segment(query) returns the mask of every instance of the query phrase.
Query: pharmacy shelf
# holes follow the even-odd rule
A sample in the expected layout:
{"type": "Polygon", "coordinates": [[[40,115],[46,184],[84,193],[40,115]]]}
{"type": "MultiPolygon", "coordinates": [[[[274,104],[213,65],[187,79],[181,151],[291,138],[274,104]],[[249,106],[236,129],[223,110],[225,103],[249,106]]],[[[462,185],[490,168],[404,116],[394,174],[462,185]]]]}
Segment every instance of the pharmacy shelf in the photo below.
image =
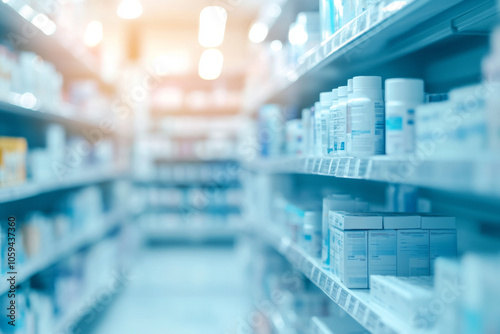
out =
{"type": "Polygon", "coordinates": [[[376,156],[368,158],[354,158],[350,157],[340,158],[287,158],[272,160],[261,160],[243,164],[247,169],[272,173],[294,173],[329,176],[341,178],[359,179],[393,183],[399,183],[445,191],[494,198],[500,198],[500,159],[486,155],[473,158],[455,159],[457,158],[420,160],[414,156],[396,158],[387,156],[376,156]]]}
{"type": "MultiPolygon", "coordinates": [[[[103,220],[105,224],[92,229],[77,233],[75,237],[69,238],[52,248],[48,254],[42,254],[24,264],[17,266],[17,271],[16,284],[18,285],[27,281],[36,274],[50,267],[70,255],[85,247],[93,244],[99,241],[123,223],[127,218],[125,211],[115,211],[106,215],[103,220]]],[[[0,296],[9,291],[9,284],[4,279],[0,283],[0,296]]]]}
{"type": "Polygon", "coordinates": [[[223,183],[221,182],[216,182],[216,180],[201,180],[185,181],[168,179],[156,178],[135,178],[134,181],[137,184],[143,186],[148,186],[178,188],[191,188],[195,187],[208,188],[220,189],[233,188],[238,188],[240,185],[239,181],[235,180],[223,183]]]}
{"type": "MultiPolygon", "coordinates": [[[[65,32],[43,13],[32,7],[28,1],[22,0],[5,0],[0,3],[0,30],[5,30],[9,35],[9,40],[14,43],[13,47],[16,49],[24,49],[28,48],[54,64],[61,73],[73,77],[80,77],[97,79],[102,85],[111,90],[109,83],[105,83],[98,71],[99,65],[98,59],[84,45],[81,40],[65,32]]],[[[50,4],[49,8],[54,8],[50,4]]],[[[57,2],[53,3],[57,6],[57,2]]]]}
{"type": "MultiPolygon", "coordinates": [[[[77,107],[66,104],[57,109],[46,107],[32,95],[27,98],[26,95],[12,92],[9,93],[1,92],[2,96],[0,96],[0,114],[4,114],[14,116],[19,116],[49,123],[57,123],[72,126],[81,130],[82,127],[89,128],[101,129],[100,120],[87,118],[78,116],[79,112],[77,107]]],[[[123,131],[111,131],[106,129],[101,132],[104,134],[111,132],[124,137],[131,137],[131,134],[123,131]]]]}
{"type": "Polygon", "coordinates": [[[233,226],[186,226],[158,228],[144,226],[143,230],[143,234],[146,240],[154,242],[185,241],[197,242],[225,240],[232,240],[236,237],[248,231],[244,226],[238,225],[233,226]]]}
{"type": "Polygon", "coordinates": [[[406,325],[402,320],[370,301],[369,289],[350,289],[344,286],[338,278],[323,268],[319,261],[309,256],[300,248],[288,238],[283,236],[277,231],[268,230],[263,235],[266,242],[267,242],[281,254],[295,267],[325,293],[329,298],[343,309],[365,328],[372,333],[381,333],[394,334],[399,333],[404,334],[416,332],[406,325]]]}
{"type": "MultiPolygon", "coordinates": [[[[388,64],[388,73],[394,74],[395,64],[390,62],[425,48],[435,43],[453,39],[457,41],[471,35],[486,35],[496,23],[497,18],[496,1],[490,0],[446,0],[442,1],[426,0],[382,0],[346,25],[327,40],[309,51],[296,64],[285,71],[285,75],[271,78],[257,86],[254,92],[249,92],[243,112],[247,114],[255,113],[265,103],[285,102],[290,106],[307,107],[315,102],[319,93],[328,87],[346,82],[348,78],[365,73],[383,74],[382,65],[388,64]]],[[[454,53],[453,48],[445,48],[438,51],[454,53]]],[[[402,69],[408,69],[412,65],[406,64],[402,69]]]]}
{"type": "Polygon", "coordinates": [[[82,298],[68,309],[67,308],[61,318],[56,321],[54,333],[70,333],[71,331],[77,323],[95,309],[100,311],[101,307],[100,304],[108,303],[110,299],[118,293],[116,286],[118,280],[110,275],[108,279],[108,283],[104,284],[105,285],[95,287],[84,294],[82,298]]]}
{"type": "Polygon", "coordinates": [[[98,169],[94,170],[90,169],[82,173],[65,178],[60,181],[55,180],[48,182],[42,183],[28,182],[25,184],[17,186],[5,188],[0,188],[0,204],[12,202],[29,198],[48,193],[63,190],[85,186],[109,181],[124,177],[129,173],[121,169],[98,169]]]}

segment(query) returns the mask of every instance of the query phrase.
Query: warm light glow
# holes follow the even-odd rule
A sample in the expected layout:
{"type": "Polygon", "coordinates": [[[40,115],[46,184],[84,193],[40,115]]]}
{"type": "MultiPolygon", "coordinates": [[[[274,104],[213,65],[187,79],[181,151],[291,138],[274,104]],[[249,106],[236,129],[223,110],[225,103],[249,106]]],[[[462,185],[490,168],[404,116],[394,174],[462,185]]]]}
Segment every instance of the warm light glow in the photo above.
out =
{"type": "Polygon", "coordinates": [[[168,75],[179,75],[186,74],[191,71],[192,67],[191,61],[190,57],[189,52],[182,50],[173,51],[162,54],[155,59],[153,63],[153,67],[156,74],[163,76],[168,75]]]}
{"type": "Polygon", "coordinates": [[[103,37],[103,27],[101,22],[97,21],[92,21],[88,23],[85,34],[84,39],[84,43],[89,47],[94,47],[96,46],[102,41],[103,37]]]}
{"type": "Polygon", "coordinates": [[[289,36],[288,37],[290,44],[295,45],[303,45],[307,42],[308,38],[308,34],[307,33],[304,29],[302,25],[294,25],[290,28],[289,32],[289,36]]]}
{"type": "Polygon", "coordinates": [[[275,40],[271,42],[270,46],[272,51],[277,52],[281,51],[283,46],[281,41],[279,40],[275,40]]]}
{"type": "Polygon", "coordinates": [[[139,17],[142,15],[143,9],[142,5],[139,0],[122,0],[118,8],[117,13],[120,18],[127,19],[134,19],[139,17]]]}
{"type": "Polygon", "coordinates": [[[220,75],[222,70],[223,62],[223,54],[217,49],[206,49],[203,53],[200,59],[199,66],[199,75],[202,79],[207,80],[213,80],[217,79],[220,75]]]}
{"type": "Polygon", "coordinates": [[[210,6],[204,8],[200,13],[199,36],[199,43],[204,47],[217,47],[221,45],[224,39],[224,35],[226,26],[227,18],[227,13],[225,9],[221,7],[217,6],[210,6]]]}
{"type": "Polygon", "coordinates": [[[249,37],[250,41],[257,44],[263,42],[266,38],[268,34],[269,30],[268,26],[264,23],[260,22],[255,22],[252,26],[249,32],[249,37]]]}

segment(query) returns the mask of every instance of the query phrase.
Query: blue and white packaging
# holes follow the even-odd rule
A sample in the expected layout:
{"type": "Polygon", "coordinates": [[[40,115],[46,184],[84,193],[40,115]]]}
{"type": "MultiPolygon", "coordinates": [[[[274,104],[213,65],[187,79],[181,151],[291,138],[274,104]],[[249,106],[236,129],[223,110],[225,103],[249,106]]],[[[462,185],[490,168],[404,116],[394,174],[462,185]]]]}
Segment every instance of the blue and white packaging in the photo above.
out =
{"type": "Polygon", "coordinates": [[[422,215],[422,229],[429,230],[429,238],[430,274],[433,275],[435,262],[438,257],[456,258],[457,254],[457,239],[456,222],[455,217],[430,215],[422,215]]]}
{"type": "Polygon", "coordinates": [[[368,233],[368,276],[377,275],[388,275],[397,276],[397,234],[396,230],[370,230],[368,233]]]}
{"type": "Polygon", "coordinates": [[[397,230],[397,276],[402,276],[406,277],[411,276],[428,276],[430,272],[429,267],[429,230],[413,229],[409,229],[407,230],[397,230]]]}

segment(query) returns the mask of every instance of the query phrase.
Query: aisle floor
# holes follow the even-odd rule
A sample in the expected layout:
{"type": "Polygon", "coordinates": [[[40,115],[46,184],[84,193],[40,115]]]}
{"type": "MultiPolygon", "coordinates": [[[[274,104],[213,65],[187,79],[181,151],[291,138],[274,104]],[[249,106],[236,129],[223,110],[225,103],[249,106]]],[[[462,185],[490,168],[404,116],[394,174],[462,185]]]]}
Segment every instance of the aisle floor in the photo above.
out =
{"type": "Polygon", "coordinates": [[[130,279],[127,287],[110,306],[92,334],[135,334],[139,333],[158,334],[220,334],[231,333],[237,322],[249,313],[250,297],[245,288],[244,269],[232,247],[181,247],[148,248],[143,251],[140,257],[141,261],[131,272],[130,279]]]}

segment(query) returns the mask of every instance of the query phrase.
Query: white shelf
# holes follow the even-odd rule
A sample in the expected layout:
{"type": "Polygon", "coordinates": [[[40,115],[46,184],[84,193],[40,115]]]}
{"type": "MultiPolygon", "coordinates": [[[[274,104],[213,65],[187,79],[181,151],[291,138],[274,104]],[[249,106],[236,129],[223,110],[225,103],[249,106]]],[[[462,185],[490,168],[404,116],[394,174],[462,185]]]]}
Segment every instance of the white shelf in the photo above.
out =
{"type": "Polygon", "coordinates": [[[282,237],[279,233],[269,230],[264,234],[266,241],[280,253],[294,266],[324,292],[329,298],[343,309],[365,328],[372,333],[400,334],[407,334],[417,331],[412,329],[398,318],[370,301],[369,293],[369,289],[348,289],[340,282],[338,278],[323,268],[319,261],[306,254],[295,244],[288,237],[282,237]]]}
{"type": "MultiPolygon", "coordinates": [[[[45,107],[40,100],[36,100],[33,107],[22,103],[24,95],[12,92],[7,93],[3,92],[0,92],[0,113],[5,113],[16,116],[22,116],[46,122],[52,122],[80,127],[95,128],[100,128],[99,120],[95,119],[85,118],[78,115],[78,108],[67,104],[60,106],[57,114],[53,107],[45,107]]],[[[123,131],[115,131],[112,133],[125,137],[130,137],[130,134],[123,131]]]]}
{"type": "Polygon", "coordinates": [[[148,228],[148,227],[143,228],[145,239],[166,241],[177,240],[201,241],[212,240],[220,240],[233,239],[247,230],[241,226],[208,226],[204,227],[198,226],[187,226],[185,227],[148,228]]]}
{"type": "MultiPolygon", "coordinates": [[[[16,285],[24,283],[36,274],[50,267],[69,255],[88,245],[95,243],[102,239],[110,232],[125,221],[126,217],[123,211],[109,213],[104,219],[106,224],[93,229],[81,232],[80,230],[75,237],[66,239],[61,244],[57,245],[47,254],[41,254],[35,258],[27,261],[25,264],[16,265],[16,285]]],[[[0,283],[0,296],[6,293],[9,289],[9,285],[4,279],[0,283]]]]}
{"type": "Polygon", "coordinates": [[[500,198],[500,159],[486,155],[475,159],[468,158],[458,159],[439,159],[416,161],[409,157],[401,157],[397,158],[386,156],[377,156],[366,158],[324,158],[304,157],[260,160],[244,164],[248,169],[273,173],[294,173],[329,176],[340,178],[360,179],[384,182],[407,184],[440,190],[496,198],[500,198]]]}
{"type": "Polygon", "coordinates": [[[116,179],[128,174],[122,170],[99,169],[97,170],[88,170],[82,175],[75,175],[64,179],[60,181],[54,180],[50,182],[40,183],[28,182],[22,185],[4,188],[0,188],[0,204],[7,203],[32,197],[51,192],[73,188],[94,184],[116,179]]]}
{"type": "Polygon", "coordinates": [[[467,35],[482,33],[486,34],[496,23],[497,12],[493,1],[447,0],[442,1],[428,0],[382,0],[343,27],[328,39],[309,51],[299,59],[297,64],[287,69],[284,75],[268,79],[255,87],[255,91],[250,92],[243,111],[248,114],[256,112],[263,104],[285,101],[287,105],[297,104],[300,108],[314,103],[312,96],[317,99],[319,93],[332,85],[332,81],[345,83],[352,76],[359,75],[368,70],[380,72],[383,64],[420,50],[432,44],[452,37],[459,38],[467,35]]]}

